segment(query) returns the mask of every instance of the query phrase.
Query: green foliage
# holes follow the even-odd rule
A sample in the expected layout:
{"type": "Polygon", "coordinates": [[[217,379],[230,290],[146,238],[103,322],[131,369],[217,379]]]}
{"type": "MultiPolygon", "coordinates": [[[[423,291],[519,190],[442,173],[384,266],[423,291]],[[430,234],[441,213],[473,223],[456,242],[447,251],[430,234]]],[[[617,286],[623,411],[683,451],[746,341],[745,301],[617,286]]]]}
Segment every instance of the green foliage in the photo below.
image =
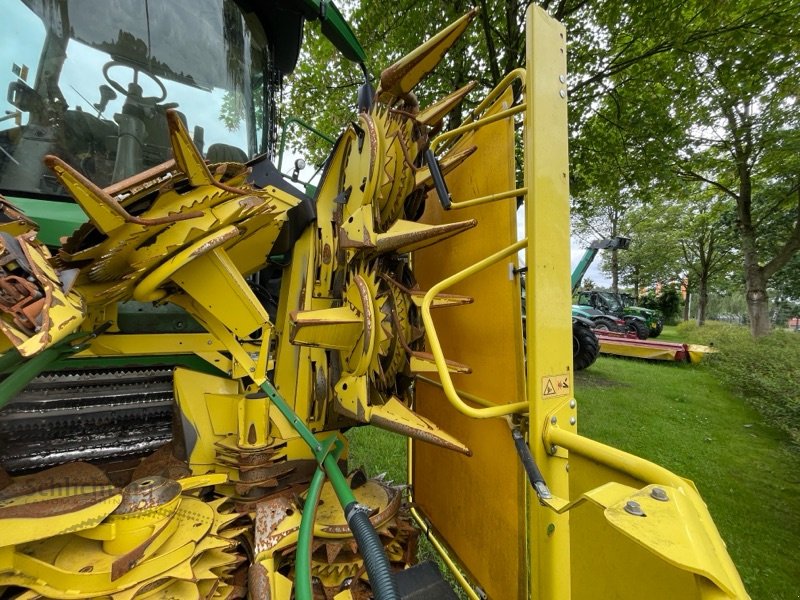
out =
{"type": "Polygon", "coordinates": [[[704,327],[698,327],[690,321],[678,326],[678,332],[688,340],[713,346],[718,352],[707,356],[709,366],[724,383],[741,394],[758,409],[768,422],[788,432],[795,445],[800,443],[800,342],[800,333],[783,330],[774,330],[769,335],[753,339],[746,328],[740,326],[709,321],[704,327]]]}
{"type": "Polygon", "coordinates": [[[681,304],[681,299],[679,291],[675,286],[669,285],[663,287],[659,293],[650,292],[640,298],[638,304],[643,307],[661,311],[667,324],[674,324],[677,320],[680,312],[681,304]]]}

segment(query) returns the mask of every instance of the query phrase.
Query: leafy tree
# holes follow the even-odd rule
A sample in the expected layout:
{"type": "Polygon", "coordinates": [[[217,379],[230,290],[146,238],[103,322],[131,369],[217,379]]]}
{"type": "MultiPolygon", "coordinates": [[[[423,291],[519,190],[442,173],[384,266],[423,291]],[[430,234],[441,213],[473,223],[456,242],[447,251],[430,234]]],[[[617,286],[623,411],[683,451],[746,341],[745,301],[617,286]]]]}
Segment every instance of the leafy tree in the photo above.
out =
{"type": "MultiPolygon", "coordinates": [[[[675,190],[689,181],[702,182],[727,197],[737,213],[729,223],[745,281],[752,332],[760,336],[768,326],[768,286],[800,249],[800,111],[797,104],[798,77],[799,11],[796,0],[734,0],[724,3],[678,0],[604,1],[550,0],[539,3],[566,23],[569,33],[571,186],[577,227],[587,236],[625,234],[639,208],[679,197],[675,190]]],[[[524,63],[522,18],[528,2],[517,0],[478,0],[481,15],[462,41],[418,91],[422,107],[471,80],[478,81],[475,99],[494,85],[510,68],[524,63]]],[[[392,3],[348,0],[343,2],[375,70],[389,65],[470,7],[466,0],[398,0],[392,3]]],[[[333,134],[352,116],[356,88],[362,77],[355,67],[343,61],[313,25],[307,28],[307,41],[300,67],[287,83],[288,96],[282,113],[307,117],[316,128],[333,134]]],[[[328,149],[307,136],[303,143],[317,159],[327,155],[328,149]]],[[[619,255],[609,265],[615,287],[626,259],[619,255]]],[[[450,125],[460,122],[461,112],[454,112],[450,125]]],[[[679,239],[691,239],[691,227],[679,239]]],[[[665,258],[676,251],[671,244],[665,258]]]]}
{"type": "Polygon", "coordinates": [[[786,2],[754,2],[732,2],[725,10],[752,24],[733,35],[710,40],[702,49],[686,56],[687,66],[694,77],[687,88],[693,96],[698,117],[684,157],[678,167],[682,175],[714,187],[735,202],[737,240],[742,259],[751,329],[754,336],[762,335],[769,330],[768,281],[791,260],[800,247],[800,114],[797,105],[797,93],[800,77],[797,57],[800,46],[797,5],[786,2]]]}
{"type": "Polygon", "coordinates": [[[731,209],[726,199],[707,186],[698,186],[688,201],[674,207],[679,209],[678,228],[682,236],[679,241],[684,268],[688,278],[696,287],[697,299],[697,323],[701,326],[705,323],[709,298],[714,281],[731,270],[734,262],[738,257],[731,247],[731,209]]]}

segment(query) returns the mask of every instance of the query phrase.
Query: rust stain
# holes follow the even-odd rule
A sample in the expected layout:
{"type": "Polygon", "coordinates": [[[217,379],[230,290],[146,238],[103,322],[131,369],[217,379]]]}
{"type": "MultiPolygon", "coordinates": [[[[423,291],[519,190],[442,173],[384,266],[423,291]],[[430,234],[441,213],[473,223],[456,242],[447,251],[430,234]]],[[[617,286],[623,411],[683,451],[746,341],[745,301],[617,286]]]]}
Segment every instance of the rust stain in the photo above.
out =
{"type": "Polygon", "coordinates": [[[90,491],[84,493],[68,495],[55,495],[59,494],[68,494],[70,490],[65,488],[58,488],[40,491],[42,495],[48,491],[53,493],[54,497],[38,501],[14,505],[0,503],[0,519],[21,518],[38,518],[54,516],[75,512],[99,503],[117,494],[118,490],[112,487],[90,491]]]}
{"type": "Polygon", "coordinates": [[[472,456],[471,449],[457,445],[439,437],[430,431],[426,431],[378,416],[373,416],[369,422],[373,424],[385,429],[444,448],[458,452],[467,456],[472,456]]]}
{"type": "Polygon", "coordinates": [[[200,245],[190,254],[189,258],[195,258],[202,255],[228,241],[238,236],[241,232],[238,228],[234,227],[234,228],[212,238],[200,245]]]}
{"type": "Polygon", "coordinates": [[[0,491],[0,501],[14,497],[26,495],[63,486],[107,486],[112,484],[103,471],[97,467],[83,462],[74,462],[48,469],[39,473],[14,478],[12,483],[0,491]]]}
{"type": "Polygon", "coordinates": [[[276,545],[287,536],[297,531],[298,527],[276,534],[274,529],[295,510],[292,502],[288,497],[278,496],[267,501],[261,502],[256,506],[255,533],[255,554],[257,555],[270,549],[276,545]]]}
{"type": "Polygon", "coordinates": [[[248,570],[248,577],[249,593],[251,598],[259,600],[271,600],[271,593],[268,574],[266,568],[258,562],[250,566],[248,570]]]}

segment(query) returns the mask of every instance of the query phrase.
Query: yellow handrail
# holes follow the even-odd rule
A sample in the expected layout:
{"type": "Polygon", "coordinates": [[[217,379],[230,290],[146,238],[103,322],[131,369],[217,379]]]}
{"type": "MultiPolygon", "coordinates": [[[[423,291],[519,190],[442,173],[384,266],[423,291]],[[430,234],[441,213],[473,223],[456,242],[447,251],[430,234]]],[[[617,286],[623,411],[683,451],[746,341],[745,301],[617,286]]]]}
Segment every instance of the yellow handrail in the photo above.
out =
{"type": "Polygon", "coordinates": [[[527,196],[528,188],[526,187],[521,187],[503,192],[489,195],[460,202],[451,201],[450,210],[462,209],[505,199],[521,196],[527,196]]]}
{"type": "Polygon", "coordinates": [[[519,81],[525,86],[526,72],[524,68],[517,68],[508,73],[499,84],[492,89],[489,93],[468,116],[458,128],[444,132],[431,141],[431,149],[435,150],[444,143],[464,133],[475,130],[483,126],[514,115],[524,111],[527,103],[522,103],[485,118],[480,118],[481,114],[487,111],[510,85],[515,81],[519,81]]]}
{"type": "Polygon", "coordinates": [[[455,388],[437,335],[431,314],[431,304],[439,293],[464,279],[493,265],[527,247],[527,238],[513,244],[502,250],[493,254],[434,285],[425,295],[421,307],[421,312],[429,348],[433,356],[444,394],[456,410],[467,416],[474,418],[486,418],[499,417],[511,414],[528,412],[528,401],[478,408],[474,408],[465,403],[455,388]]]}
{"type": "Polygon", "coordinates": [[[473,122],[469,123],[448,131],[440,135],[431,142],[431,149],[435,151],[442,143],[460,135],[480,128],[484,126],[513,116],[526,110],[526,104],[523,103],[501,111],[492,115],[473,122]]]}

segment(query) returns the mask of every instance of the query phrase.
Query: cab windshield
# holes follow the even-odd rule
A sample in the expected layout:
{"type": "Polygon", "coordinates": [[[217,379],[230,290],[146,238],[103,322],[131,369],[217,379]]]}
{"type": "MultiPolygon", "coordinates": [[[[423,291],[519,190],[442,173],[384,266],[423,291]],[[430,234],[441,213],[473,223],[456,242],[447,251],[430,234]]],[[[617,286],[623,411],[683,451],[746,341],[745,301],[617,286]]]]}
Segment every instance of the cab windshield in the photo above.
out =
{"type": "Polygon", "coordinates": [[[268,149],[271,133],[263,127],[271,102],[267,37],[257,20],[247,20],[233,0],[195,0],[189,3],[176,3],[169,0],[13,0],[4,5],[4,38],[0,44],[0,86],[5,92],[5,109],[0,115],[0,190],[7,194],[33,196],[67,194],[41,162],[48,153],[61,158],[102,188],[171,158],[165,113],[169,109],[177,110],[198,147],[211,162],[234,160],[243,161],[268,149]]]}
{"type": "Polygon", "coordinates": [[[615,312],[623,310],[623,306],[618,299],[616,295],[606,292],[599,292],[600,296],[610,312],[615,312]]]}

